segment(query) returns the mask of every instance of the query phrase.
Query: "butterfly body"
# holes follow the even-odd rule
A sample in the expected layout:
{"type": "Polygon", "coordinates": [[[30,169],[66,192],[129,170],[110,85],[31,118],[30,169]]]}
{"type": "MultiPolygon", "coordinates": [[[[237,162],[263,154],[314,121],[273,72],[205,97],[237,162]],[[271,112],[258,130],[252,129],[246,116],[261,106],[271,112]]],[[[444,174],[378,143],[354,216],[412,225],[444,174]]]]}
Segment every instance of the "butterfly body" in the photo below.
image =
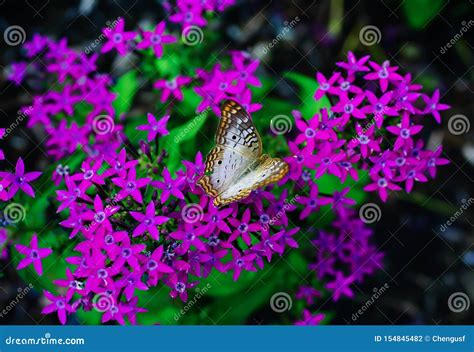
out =
{"type": "Polygon", "coordinates": [[[216,135],[216,146],[211,150],[206,159],[206,174],[197,182],[209,196],[214,197],[214,205],[221,206],[248,197],[252,191],[278,181],[285,176],[289,169],[288,165],[280,159],[271,157],[263,152],[261,139],[252,122],[250,117],[244,109],[234,101],[228,99],[223,105],[221,111],[221,118],[216,135]]]}

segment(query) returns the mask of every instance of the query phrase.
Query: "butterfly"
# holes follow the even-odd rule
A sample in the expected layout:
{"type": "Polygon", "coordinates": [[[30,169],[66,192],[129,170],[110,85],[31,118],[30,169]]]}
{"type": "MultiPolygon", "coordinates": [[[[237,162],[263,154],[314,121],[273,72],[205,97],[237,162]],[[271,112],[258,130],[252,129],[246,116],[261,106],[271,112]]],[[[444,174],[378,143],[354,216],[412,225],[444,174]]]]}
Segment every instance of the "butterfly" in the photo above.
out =
{"type": "Polygon", "coordinates": [[[197,182],[207,194],[214,198],[213,204],[217,207],[222,206],[248,197],[252,191],[278,181],[286,175],[289,169],[288,164],[279,158],[273,158],[263,152],[261,139],[249,115],[242,106],[232,100],[226,100],[221,107],[221,117],[215,139],[216,144],[207,156],[205,174],[197,182]]]}

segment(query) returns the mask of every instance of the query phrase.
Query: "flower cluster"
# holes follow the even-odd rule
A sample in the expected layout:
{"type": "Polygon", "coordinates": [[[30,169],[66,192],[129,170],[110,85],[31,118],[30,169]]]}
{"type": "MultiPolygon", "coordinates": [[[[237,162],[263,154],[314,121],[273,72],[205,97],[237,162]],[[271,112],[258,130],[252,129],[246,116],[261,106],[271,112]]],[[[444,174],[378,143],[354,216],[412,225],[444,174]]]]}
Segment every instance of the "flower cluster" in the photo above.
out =
{"type": "MultiPolygon", "coordinates": [[[[47,132],[46,151],[56,160],[72,154],[80,145],[91,155],[106,154],[111,150],[115,150],[120,144],[121,139],[120,132],[122,127],[114,122],[115,112],[113,105],[116,95],[110,91],[111,79],[106,75],[98,74],[96,64],[97,54],[89,55],[77,52],[68,47],[66,39],[55,41],[37,34],[31,40],[25,43],[26,57],[32,60],[25,74],[18,76],[15,70],[8,79],[18,82],[25,80],[31,90],[38,92],[34,97],[31,105],[22,108],[22,112],[27,118],[27,127],[31,128],[40,124],[47,132]],[[39,78],[43,79],[42,84],[37,83],[39,78]],[[69,124],[68,120],[74,117],[73,121],[69,124]]],[[[60,169],[58,173],[62,173],[66,170],[60,169]]]]}
{"type": "Polygon", "coordinates": [[[191,26],[202,27],[207,26],[207,21],[204,16],[204,12],[223,12],[228,7],[234,4],[236,0],[203,0],[199,1],[193,0],[176,0],[176,5],[175,7],[170,3],[166,1],[165,8],[173,14],[169,17],[171,22],[181,24],[182,28],[185,29],[191,26]]]}
{"type": "MultiPolygon", "coordinates": [[[[199,278],[206,278],[213,268],[220,272],[232,274],[235,281],[245,271],[255,271],[273,260],[274,255],[282,256],[286,247],[298,248],[297,244],[293,237],[299,229],[289,226],[286,212],[297,209],[287,207],[287,191],[278,196],[266,190],[257,191],[241,205],[235,203],[223,209],[214,207],[211,199],[195,186],[196,179],[201,176],[204,169],[201,153],[197,154],[195,162],[184,161],[184,168],[173,177],[163,164],[153,165],[147,172],[150,176],[137,174],[137,160],[131,159],[123,149],[116,157],[103,160],[88,158],[82,165],[80,172],[65,177],[67,189],[57,191],[58,211],[69,213],[61,225],[71,230],[70,237],[81,236],[81,242],[74,248],[79,254],[65,259],[76,268],[67,272],[67,280],[58,280],[58,286],[67,288],[67,294],[61,297],[64,304],[57,313],[66,314],[81,308],[87,309],[97,295],[106,296],[111,303],[102,321],[115,320],[123,324],[125,316],[133,322],[138,311],[136,291],[164,284],[170,288],[170,296],[186,301],[188,290],[197,285],[199,278]],[[268,227],[269,222],[283,211],[282,215],[268,227]],[[70,303],[75,293],[77,298],[70,303]]],[[[141,155],[151,165],[156,156],[141,155]]]]}
{"type": "Polygon", "coordinates": [[[424,119],[424,115],[433,115],[436,121],[440,122],[439,110],[449,109],[448,105],[439,103],[439,90],[431,97],[419,92],[421,85],[412,83],[410,74],[403,76],[397,73],[399,67],[393,66],[387,61],[380,65],[370,60],[369,55],[358,59],[349,51],[347,62],[337,62],[344,72],[334,72],[328,79],[321,73],[317,73],[318,88],[315,94],[316,101],[326,95],[332,102],[331,110],[323,109],[308,119],[303,118],[299,112],[295,111],[294,115],[299,133],[293,141],[289,141],[289,149],[295,157],[286,159],[291,166],[291,180],[307,182],[308,174],[303,171],[307,169],[315,170],[315,177],[319,178],[324,174],[334,175],[344,182],[348,176],[358,181],[359,177],[357,170],[362,168],[368,170],[371,181],[364,189],[368,191],[378,191],[381,199],[386,202],[389,191],[399,191],[403,184],[407,192],[411,191],[415,182],[426,182],[429,175],[435,176],[436,166],[446,164],[447,160],[440,157],[442,151],[441,146],[435,151],[423,149],[423,141],[416,138],[424,127],[420,124],[424,119]],[[425,102],[419,106],[420,101],[425,102]]]}

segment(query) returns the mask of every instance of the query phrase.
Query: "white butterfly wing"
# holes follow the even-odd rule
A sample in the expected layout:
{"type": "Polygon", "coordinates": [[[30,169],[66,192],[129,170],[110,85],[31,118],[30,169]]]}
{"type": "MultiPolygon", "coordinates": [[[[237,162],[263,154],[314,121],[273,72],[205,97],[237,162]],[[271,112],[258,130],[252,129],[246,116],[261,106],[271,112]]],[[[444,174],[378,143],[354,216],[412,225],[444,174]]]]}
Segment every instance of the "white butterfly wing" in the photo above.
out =
{"type": "Polygon", "coordinates": [[[249,196],[252,191],[278,181],[283,178],[288,171],[289,168],[287,163],[277,158],[272,158],[264,154],[258,161],[258,162],[253,165],[233,183],[214,199],[214,203],[219,206],[227,204],[249,196]]]}
{"type": "Polygon", "coordinates": [[[197,182],[209,196],[215,197],[214,202],[217,206],[230,203],[248,196],[253,190],[279,180],[288,172],[288,165],[280,159],[273,159],[266,155],[262,155],[262,143],[249,115],[240,105],[231,100],[226,100],[221,109],[221,118],[216,135],[216,145],[207,156],[206,163],[206,174],[197,182]]]}

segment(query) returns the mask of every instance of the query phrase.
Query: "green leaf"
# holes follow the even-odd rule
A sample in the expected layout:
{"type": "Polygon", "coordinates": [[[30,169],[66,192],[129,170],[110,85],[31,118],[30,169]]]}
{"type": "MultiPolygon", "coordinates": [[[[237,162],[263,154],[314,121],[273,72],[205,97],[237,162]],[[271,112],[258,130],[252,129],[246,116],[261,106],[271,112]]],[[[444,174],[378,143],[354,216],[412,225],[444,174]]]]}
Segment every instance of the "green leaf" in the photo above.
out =
{"type": "Polygon", "coordinates": [[[444,2],[443,0],[405,0],[403,3],[403,9],[409,25],[414,28],[418,30],[424,28],[436,15],[440,10],[444,2]]]}
{"type": "Polygon", "coordinates": [[[195,148],[189,148],[189,143],[198,140],[201,142],[202,138],[197,136],[207,119],[209,111],[205,110],[186,123],[171,130],[170,133],[162,138],[162,148],[168,152],[169,158],[168,156],[167,166],[171,173],[175,172],[181,166],[181,161],[189,158],[193,158],[195,153],[195,148]]]}
{"type": "Polygon", "coordinates": [[[119,115],[128,112],[130,109],[133,99],[139,88],[137,74],[135,70],[131,70],[119,78],[116,84],[112,89],[113,92],[117,94],[117,96],[113,102],[113,106],[118,116],[119,115]]]}

